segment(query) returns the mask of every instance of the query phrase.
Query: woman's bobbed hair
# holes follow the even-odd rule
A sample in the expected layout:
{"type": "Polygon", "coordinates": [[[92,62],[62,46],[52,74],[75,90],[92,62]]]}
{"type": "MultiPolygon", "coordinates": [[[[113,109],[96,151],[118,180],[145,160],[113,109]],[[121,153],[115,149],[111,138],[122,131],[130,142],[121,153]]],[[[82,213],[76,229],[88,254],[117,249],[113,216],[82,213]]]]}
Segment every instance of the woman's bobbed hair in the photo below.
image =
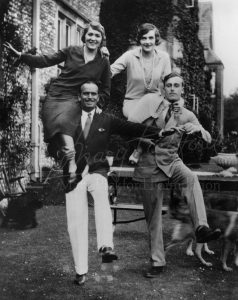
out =
{"type": "Polygon", "coordinates": [[[94,31],[95,30],[101,33],[102,37],[102,40],[101,45],[103,45],[106,41],[105,29],[104,28],[99,22],[93,21],[89,23],[88,23],[85,28],[83,33],[82,38],[83,43],[85,43],[85,36],[91,27],[94,31]]]}
{"type": "Polygon", "coordinates": [[[158,28],[154,25],[150,23],[144,23],[140,25],[138,29],[137,34],[136,40],[139,45],[140,43],[140,41],[143,35],[147,34],[149,31],[154,30],[155,32],[155,44],[158,45],[160,41],[160,33],[158,28]]]}

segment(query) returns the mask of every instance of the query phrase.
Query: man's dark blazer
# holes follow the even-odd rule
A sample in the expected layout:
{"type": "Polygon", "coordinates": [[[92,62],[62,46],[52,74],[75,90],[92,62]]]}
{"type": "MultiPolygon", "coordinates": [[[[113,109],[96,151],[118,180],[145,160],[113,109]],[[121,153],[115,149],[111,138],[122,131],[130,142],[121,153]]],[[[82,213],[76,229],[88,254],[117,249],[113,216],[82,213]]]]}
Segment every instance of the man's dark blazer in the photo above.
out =
{"type": "Polygon", "coordinates": [[[159,131],[158,127],[152,127],[141,124],[129,122],[115,117],[115,116],[101,112],[101,110],[96,109],[92,122],[89,133],[85,141],[81,125],[81,115],[78,128],[76,134],[74,138],[76,154],[77,171],[78,175],[82,173],[87,163],[89,166],[89,172],[96,172],[103,169],[107,172],[109,169],[109,165],[106,159],[107,148],[111,134],[116,134],[125,136],[136,137],[145,137],[150,138],[157,139],[159,131]]]}

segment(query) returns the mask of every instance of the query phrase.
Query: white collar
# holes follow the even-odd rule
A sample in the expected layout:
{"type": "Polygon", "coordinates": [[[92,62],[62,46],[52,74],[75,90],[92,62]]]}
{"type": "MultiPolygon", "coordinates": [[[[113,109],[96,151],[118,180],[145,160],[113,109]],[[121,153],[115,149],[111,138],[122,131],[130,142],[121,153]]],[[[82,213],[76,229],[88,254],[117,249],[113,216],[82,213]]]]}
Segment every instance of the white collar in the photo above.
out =
{"type": "MultiPolygon", "coordinates": [[[[184,102],[185,102],[183,98],[181,98],[176,102],[174,103],[177,103],[179,107],[183,107],[184,106],[184,102]]],[[[171,104],[168,100],[164,98],[164,100],[163,100],[166,107],[170,105],[171,104]]]]}
{"type": "Polygon", "coordinates": [[[88,112],[82,109],[82,116],[86,116],[87,117],[89,113],[91,114],[91,118],[93,118],[95,113],[96,109],[94,109],[88,112]]]}

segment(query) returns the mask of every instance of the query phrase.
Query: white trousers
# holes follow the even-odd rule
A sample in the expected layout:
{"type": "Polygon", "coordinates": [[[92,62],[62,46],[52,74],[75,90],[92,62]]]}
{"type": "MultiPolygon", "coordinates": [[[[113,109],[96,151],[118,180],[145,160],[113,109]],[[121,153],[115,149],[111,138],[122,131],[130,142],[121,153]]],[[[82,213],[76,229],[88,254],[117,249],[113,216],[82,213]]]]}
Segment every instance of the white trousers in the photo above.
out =
{"type": "Polygon", "coordinates": [[[104,246],[113,248],[113,233],[112,216],[108,196],[108,183],[106,178],[100,174],[95,173],[85,175],[74,190],[66,194],[66,207],[68,230],[70,238],[75,266],[76,274],[84,274],[88,272],[88,203],[87,192],[90,192],[94,200],[95,219],[97,238],[97,244],[98,250],[104,246]]]}

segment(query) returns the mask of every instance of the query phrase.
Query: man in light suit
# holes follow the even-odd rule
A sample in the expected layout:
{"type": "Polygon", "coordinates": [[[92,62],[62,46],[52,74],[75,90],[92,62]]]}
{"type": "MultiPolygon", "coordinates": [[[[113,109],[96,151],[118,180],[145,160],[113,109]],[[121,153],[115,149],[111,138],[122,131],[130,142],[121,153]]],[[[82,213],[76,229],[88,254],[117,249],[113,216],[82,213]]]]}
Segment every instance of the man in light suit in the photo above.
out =
{"type": "MultiPolygon", "coordinates": [[[[112,217],[108,197],[108,189],[107,174],[109,170],[109,165],[106,156],[108,142],[111,134],[117,134],[135,137],[143,136],[158,139],[160,131],[157,127],[149,127],[145,125],[133,123],[119,119],[111,115],[106,114],[97,108],[98,96],[98,86],[93,82],[86,82],[81,87],[81,93],[80,95],[82,112],[79,121],[78,129],[74,140],[75,144],[77,168],[77,174],[79,174],[79,182],[74,190],[66,193],[66,207],[68,228],[75,265],[76,273],[75,284],[81,285],[85,282],[86,274],[88,271],[88,205],[87,192],[90,192],[94,200],[95,218],[97,238],[97,245],[99,252],[102,256],[102,262],[111,262],[117,259],[116,255],[113,251],[113,234],[112,217]]],[[[174,132],[169,130],[166,132],[162,131],[161,135],[168,133],[174,132]]]]}
{"type": "Polygon", "coordinates": [[[181,97],[183,90],[183,78],[177,73],[171,73],[164,78],[164,83],[165,99],[160,105],[157,111],[157,118],[147,120],[147,124],[155,125],[166,130],[172,127],[180,128],[174,134],[158,140],[150,150],[143,153],[134,172],[134,180],[143,182],[145,187],[142,191],[143,195],[143,203],[150,239],[151,268],[145,273],[145,277],[150,278],[158,277],[166,263],[165,258],[162,231],[162,220],[163,182],[169,180],[181,191],[182,195],[186,199],[194,225],[197,242],[204,243],[218,238],[221,233],[219,228],[213,231],[208,227],[202,191],[197,176],[188,168],[184,164],[178,155],[178,150],[183,134],[200,134],[203,139],[207,142],[211,142],[211,136],[201,125],[195,115],[190,111],[183,107],[183,100],[181,97]]]}

